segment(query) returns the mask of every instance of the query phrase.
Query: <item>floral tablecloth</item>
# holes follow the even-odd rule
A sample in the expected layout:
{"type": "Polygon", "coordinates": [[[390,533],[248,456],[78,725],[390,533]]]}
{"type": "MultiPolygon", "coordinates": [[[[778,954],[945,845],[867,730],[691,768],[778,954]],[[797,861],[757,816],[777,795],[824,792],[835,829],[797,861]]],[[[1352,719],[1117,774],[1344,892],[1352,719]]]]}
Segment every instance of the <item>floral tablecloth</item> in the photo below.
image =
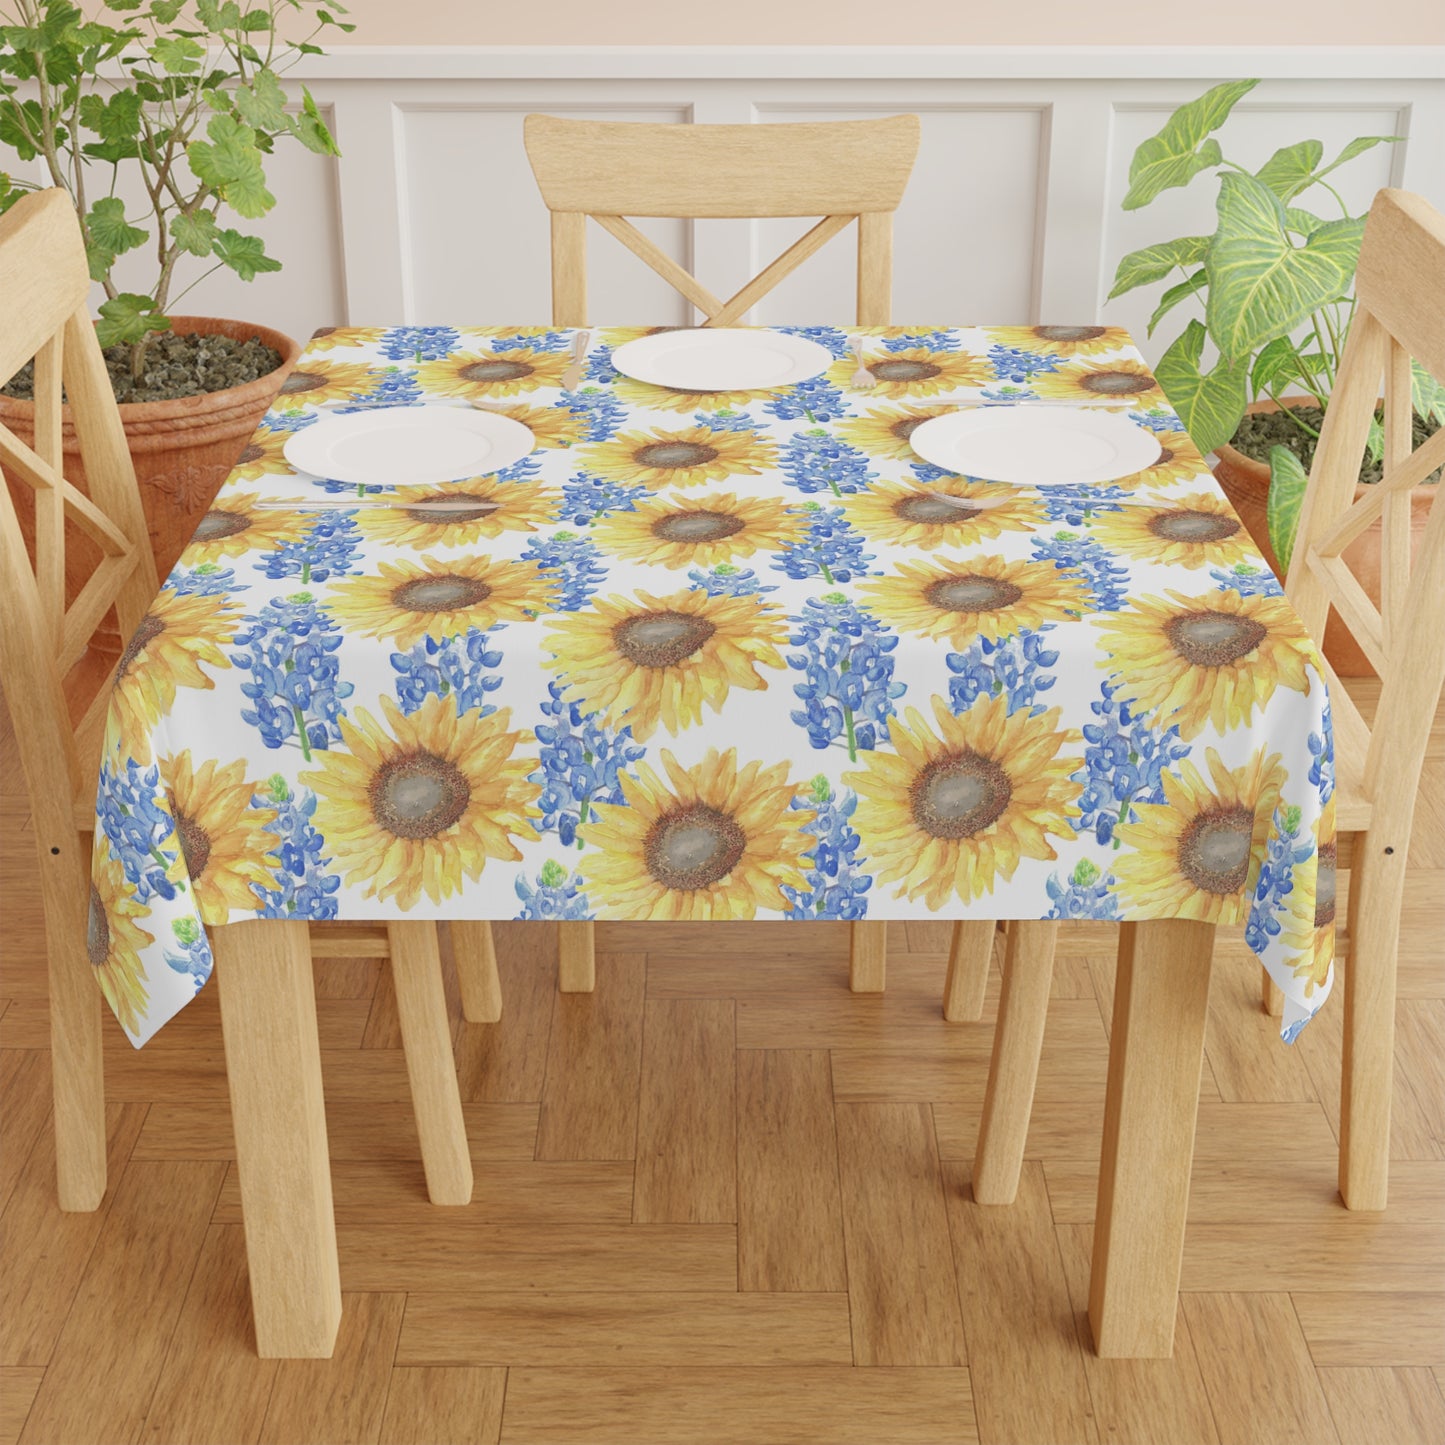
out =
{"type": "Polygon", "coordinates": [[[798,327],[837,357],[820,379],[770,392],[678,392],[619,377],[609,356],[639,330],[594,331],[582,384],[563,390],[573,333],[546,329],[350,328],[316,335],[122,657],[111,702],[98,800],[89,947],[105,997],[137,1046],[194,997],[212,969],[205,927],[250,918],[656,919],[1183,918],[1239,925],[1285,994],[1284,1037],[1292,1039],[1332,986],[1334,860],[1330,713],[1314,647],[1125,333],[1096,326],[864,329],[874,386],[855,391],[848,331],[798,327]],[[1117,400],[1159,437],[1155,464],[1121,482],[1035,494],[942,472],[917,460],[908,435],[955,400],[1012,395],[1117,400]],[[286,438],[331,406],[492,397],[537,434],[537,451],[501,473],[437,486],[367,490],[294,472],[281,454],[286,438]]]}

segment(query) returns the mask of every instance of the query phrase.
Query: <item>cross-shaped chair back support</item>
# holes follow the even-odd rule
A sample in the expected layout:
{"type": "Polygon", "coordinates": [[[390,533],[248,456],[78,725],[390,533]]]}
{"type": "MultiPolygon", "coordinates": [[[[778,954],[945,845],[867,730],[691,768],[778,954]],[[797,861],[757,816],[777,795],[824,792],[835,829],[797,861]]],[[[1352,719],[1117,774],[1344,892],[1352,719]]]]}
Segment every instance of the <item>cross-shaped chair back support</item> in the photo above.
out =
{"type": "Polygon", "coordinates": [[[892,215],[900,203],[920,142],[918,116],[906,115],[866,121],[756,125],[647,124],[580,121],[535,114],[525,117],[524,138],[531,165],[552,221],[553,324],[586,326],[586,219],[589,215],[649,265],[702,313],[708,326],[732,326],[767,292],[855,219],[858,224],[857,324],[884,325],[891,319],[892,215]],[[819,222],[727,301],[721,300],[625,219],[630,216],[683,218],[823,217],[819,222]]]}
{"type": "Polygon", "coordinates": [[[1382,689],[1373,728],[1368,728],[1346,691],[1329,672],[1337,758],[1364,763],[1359,785],[1379,822],[1406,840],[1433,713],[1445,676],[1445,508],[1433,501],[1423,542],[1411,566],[1411,491],[1445,462],[1445,429],[1413,449],[1411,358],[1438,381],[1445,382],[1445,217],[1412,193],[1388,189],[1378,192],[1367,221],[1356,274],[1357,306],[1310,476],[1287,583],[1287,593],[1313,637],[1322,639],[1330,607],[1336,610],[1382,678],[1382,689]],[[1344,563],[1343,550],[1381,518],[1381,604],[1377,608],[1344,563]],[[1358,473],[1384,379],[1384,477],[1355,502],[1358,473]]]}

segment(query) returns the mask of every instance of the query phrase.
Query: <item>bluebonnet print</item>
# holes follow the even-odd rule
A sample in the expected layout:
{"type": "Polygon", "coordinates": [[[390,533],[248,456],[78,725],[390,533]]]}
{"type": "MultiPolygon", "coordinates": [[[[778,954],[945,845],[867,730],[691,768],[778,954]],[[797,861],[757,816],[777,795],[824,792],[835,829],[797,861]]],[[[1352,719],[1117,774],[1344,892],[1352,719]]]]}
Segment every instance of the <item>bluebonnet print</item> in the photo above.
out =
{"type": "Polygon", "coordinates": [[[937,351],[949,351],[955,348],[956,343],[952,332],[945,329],[929,329],[909,332],[902,335],[883,339],[880,344],[883,350],[890,352],[898,352],[922,348],[937,351]]]}
{"type": "Polygon", "coordinates": [[[611,360],[613,348],[604,345],[593,348],[587,355],[585,379],[600,386],[607,386],[617,381],[620,375],[612,364],[611,360]]]}
{"type": "Polygon", "coordinates": [[[1121,511],[1127,494],[1123,488],[1113,485],[1061,484],[1042,489],[1039,499],[1049,519],[1063,522],[1074,527],[1085,525],[1090,516],[1097,513],[1121,511]]]}
{"type": "Polygon", "coordinates": [[[1147,410],[1129,412],[1130,418],[1156,432],[1166,431],[1182,433],[1187,429],[1176,413],[1166,408],[1153,407],[1147,410]]]}
{"type": "Polygon", "coordinates": [[[1117,896],[1111,891],[1117,881],[1112,873],[1103,873],[1090,859],[1080,859],[1066,880],[1060,873],[1053,873],[1046,882],[1046,891],[1052,903],[1047,917],[1061,919],[1082,919],[1115,920],[1120,916],[1117,896]]]}
{"type": "Polygon", "coordinates": [[[868,564],[876,555],[864,551],[864,538],[847,520],[842,507],[821,507],[815,503],[807,503],[803,509],[808,513],[808,529],[803,537],[786,542],[772,568],[798,580],[821,578],[829,587],[869,574],[868,564]]]}
{"type": "Polygon", "coordinates": [[[137,902],[146,903],[157,896],[170,901],[186,888],[184,880],[175,883],[169,876],[180,853],[173,816],[160,804],[161,785],[158,766],[141,767],[128,758],[120,770],[107,760],[100,771],[97,801],[97,819],[110,847],[111,855],[121,863],[126,883],[133,889],[137,902]]]}
{"type": "Polygon", "coordinates": [[[723,563],[706,570],[699,568],[690,569],[687,575],[690,581],[713,597],[756,595],[777,591],[778,587],[765,584],[752,569],[740,569],[733,564],[723,563]]]}
{"type": "Polygon", "coordinates": [[[207,596],[219,596],[235,590],[247,590],[248,584],[238,582],[234,570],[220,567],[217,563],[203,563],[191,569],[176,568],[166,580],[166,587],[180,595],[207,596]]]}
{"type": "Polygon", "coordinates": [[[801,491],[809,494],[830,491],[837,496],[860,491],[877,478],[870,468],[867,456],[857,449],[835,438],[822,428],[811,428],[794,435],[782,450],[780,466],[790,482],[801,491]]]}
{"type": "Polygon", "coordinates": [[[181,952],[172,952],[168,946],[164,955],[167,965],[176,972],[190,978],[197,994],[209,978],[213,969],[213,958],[208,940],[199,923],[190,916],[172,921],[172,934],[181,952]]]}
{"type": "Polygon", "coordinates": [[[1322,805],[1329,802],[1335,792],[1335,760],[1331,705],[1327,699],[1321,719],[1321,732],[1310,734],[1307,745],[1312,758],[1308,776],[1309,782],[1318,789],[1322,805]]]}
{"type": "Polygon", "coordinates": [[[390,366],[376,371],[374,384],[363,392],[352,393],[355,405],[343,405],[333,409],[345,413],[363,406],[370,407],[378,405],[395,406],[406,406],[423,404],[425,398],[413,372],[396,366],[390,366]]]}
{"type": "Polygon", "coordinates": [[[535,726],[541,768],[531,779],[541,783],[539,832],[556,831],[564,847],[579,842],[578,833],[595,803],[626,804],[619,775],[644,755],[645,749],[633,742],[631,728],[611,729],[597,725],[595,713],[584,713],[579,705],[564,698],[562,684],[549,683],[550,700],[541,704],[541,712],[550,720],[535,726]]]}
{"type": "Polygon", "coordinates": [[[1129,580],[1129,570],[1117,559],[1117,555],[1101,545],[1096,539],[1060,530],[1051,537],[1037,537],[1033,543],[1033,556],[1039,561],[1052,561],[1058,570],[1074,572],[1088,581],[1098,611],[1118,611],[1126,603],[1129,580]]]}
{"type": "Polygon", "coordinates": [[[823,774],[815,777],[807,790],[794,798],[790,805],[793,810],[811,809],[817,813],[813,821],[802,825],[802,831],[815,838],[804,874],[808,888],[781,887],[790,904],[785,916],[792,920],[811,919],[858,920],[867,913],[867,893],[873,878],[861,872],[859,859],[860,837],[850,824],[858,802],[857,795],[848,789],[840,797],[823,774]]]}
{"type": "Polygon", "coordinates": [[[298,432],[315,423],[320,417],[320,411],[305,412],[300,410],[271,410],[265,414],[262,424],[273,432],[298,432]]]}
{"type": "Polygon", "coordinates": [[[255,565],[270,579],[296,578],[304,585],[361,571],[358,561],[364,544],[351,511],[320,512],[300,539],[282,543],[273,551],[265,554],[255,565]]]}
{"type": "Polygon", "coordinates": [[[584,607],[608,573],[600,549],[588,538],[562,529],[546,537],[531,537],[521,555],[523,559],[535,561],[541,571],[555,575],[561,584],[555,604],[557,611],[574,611],[584,607]]]}
{"type": "Polygon", "coordinates": [[[524,329],[514,333],[499,335],[491,338],[492,349],[496,351],[513,350],[527,348],[537,352],[554,353],[570,348],[573,334],[568,330],[524,329]]]}
{"type": "Polygon", "coordinates": [[[562,490],[562,511],[576,526],[588,525],[595,517],[609,512],[635,510],[637,504],[652,497],[654,493],[646,488],[599,477],[583,472],[563,483],[562,490]]]}
{"type": "Polygon", "coordinates": [[[233,665],[251,676],[239,689],[252,705],[241,710],[241,718],[259,731],[266,748],[276,749],[294,738],[308,762],[313,749],[325,750],[341,739],[338,718],[345,712],[344,701],[352,694],[353,684],[340,678],[338,652],[342,639],[338,625],[318,607],[312,594],[304,591],[267,601],[258,615],[245,617],[232,642],[240,650],[232,654],[233,665]]]}
{"type": "Polygon", "coordinates": [[[612,392],[596,386],[585,386],[577,390],[562,393],[562,401],[571,411],[586,418],[585,442],[597,442],[607,440],[619,429],[627,410],[612,392]]]}
{"type": "Polygon", "coordinates": [[[1288,915],[1287,898],[1294,890],[1294,874],[1296,867],[1314,855],[1314,844],[1311,836],[1301,837],[1301,813],[1297,806],[1277,808],[1258,880],[1250,900],[1250,909],[1245,928],[1245,944],[1256,953],[1262,953],[1281,932],[1288,915]]]}
{"type": "Polygon", "coordinates": [[[313,823],[318,797],[309,789],[292,790],[279,773],[268,779],[256,797],[256,804],[276,810],[277,816],[265,829],[277,837],[275,888],[256,887],[261,915],[268,918],[327,919],[338,917],[340,876],[327,871],[328,857],[323,856],[324,840],[313,823]]]}
{"type": "Polygon", "coordinates": [[[824,347],[836,358],[843,358],[851,355],[851,343],[846,333],[837,327],[822,325],[814,326],[782,326],[775,329],[783,333],[800,337],[814,342],[824,347]]]}
{"type": "Polygon", "coordinates": [[[442,359],[460,346],[460,336],[456,329],[448,326],[425,327],[421,326],[390,328],[382,340],[380,347],[382,354],[393,360],[410,360],[417,362],[442,359]]]}
{"type": "Polygon", "coordinates": [[[500,686],[503,678],[498,671],[504,655],[496,645],[495,634],[502,630],[501,626],[486,630],[475,628],[441,640],[426,635],[407,652],[393,652],[389,659],[396,676],[394,689],[403,712],[409,715],[422,706],[429,696],[453,696],[458,713],[479,710],[483,717],[496,709],[485,701],[488,694],[500,686]]]}
{"type": "Polygon", "coordinates": [[[535,885],[520,873],[513,887],[524,906],[518,918],[536,921],[574,921],[589,918],[591,910],[586,895],[581,891],[579,879],[560,863],[550,859],[543,863],[535,885]]]}
{"type": "Polygon", "coordinates": [[[757,424],[748,413],[725,408],[714,413],[696,412],[693,418],[695,424],[709,428],[715,431],[741,432],[754,430],[757,424]]]}
{"type": "Polygon", "coordinates": [[[822,376],[792,385],[767,404],[765,410],[781,420],[805,419],[812,424],[838,419],[848,414],[848,407],[841,391],[822,376]]]}
{"type": "Polygon", "coordinates": [[[1097,722],[1084,724],[1084,767],[1072,776],[1083,781],[1083,793],[1077,802],[1082,814],[1072,822],[1078,832],[1091,832],[1100,844],[1110,844],[1119,823],[1130,820],[1138,803],[1162,804],[1165,800],[1162,774],[1191,752],[1189,745],[1180,741],[1177,724],[1159,732],[1134,715],[1128,703],[1115,698],[1116,688],[1106,681],[1101,684],[1101,697],[1090,705],[1097,722]]]}
{"type": "Polygon", "coordinates": [[[1009,714],[1026,707],[1032,713],[1043,711],[1045,704],[1037,703],[1037,695],[1053,687],[1058,679],[1048,670],[1057,663],[1059,651],[1047,648],[1045,634],[1054,628],[1046,624],[1037,629],[1025,629],[1000,639],[976,638],[963,653],[948,653],[945,663],[953,676],[949,684],[950,709],[956,714],[965,713],[982,696],[1007,695],[1009,714]]]}
{"type": "Polygon", "coordinates": [[[959,474],[922,461],[910,463],[911,469],[919,481],[926,484],[957,479],[959,474]]]}
{"type": "Polygon", "coordinates": [[[791,617],[790,645],[803,650],[787,654],[788,666],[803,675],[792,690],[804,707],[791,713],[792,719],[807,731],[812,748],[823,749],[842,738],[851,759],[877,746],[880,733],[886,737],[885,721],[895,712],[894,700],[905,692],[904,685],[893,681],[898,636],[838,592],[806,601],[804,615],[791,617]]]}
{"type": "Polygon", "coordinates": [[[1210,576],[1218,585],[1221,590],[1233,590],[1244,596],[1284,596],[1284,589],[1274,574],[1266,568],[1256,568],[1247,563],[1238,563],[1231,569],[1216,567],[1210,569],[1210,576]]]}
{"type": "Polygon", "coordinates": [[[997,344],[988,349],[987,356],[999,381],[1025,386],[1036,373],[1055,371],[1063,358],[997,344]]]}

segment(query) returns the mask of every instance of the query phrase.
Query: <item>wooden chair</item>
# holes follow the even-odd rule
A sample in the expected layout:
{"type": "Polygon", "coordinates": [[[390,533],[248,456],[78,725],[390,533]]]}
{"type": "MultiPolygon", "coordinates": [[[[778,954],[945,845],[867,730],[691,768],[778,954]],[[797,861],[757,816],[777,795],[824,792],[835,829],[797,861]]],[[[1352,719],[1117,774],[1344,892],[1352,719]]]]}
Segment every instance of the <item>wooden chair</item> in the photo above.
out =
{"type": "MultiPolygon", "coordinates": [[[[15,728],[36,834],[46,929],[59,1202],[62,1210],[85,1211],[98,1207],[106,1187],[101,1000],[88,951],[91,839],[110,674],[86,649],[97,626],[114,606],[124,636],[135,633],[159,590],[133,467],[102,355],[86,308],[90,282],[80,233],[69,198],[58,189],[26,197],[0,220],[0,378],[8,379],[35,357],[35,446],[31,449],[0,425],[0,466],[10,480],[0,488],[0,672],[15,728]],[[68,526],[84,534],[104,555],[81,592],[66,606],[64,565],[68,526]],[[63,475],[62,384],[74,421],[90,485],[86,496],[63,475]],[[34,494],[34,563],[10,488],[20,482],[34,494]]],[[[429,1193],[435,1202],[464,1203],[471,1195],[471,1169],[453,1063],[434,925],[400,922],[380,936],[334,924],[317,933],[317,955],[390,956],[429,1193]]],[[[305,924],[267,921],[229,925],[213,932],[244,1200],[253,1181],[279,1172],[276,1161],[247,1152],[248,1132],[269,1085],[266,1040],[247,1037],[244,995],[272,977],[269,955],[286,952],[309,959],[305,924]],[[236,962],[241,938],[257,954],[236,962]]],[[[467,1016],[495,1019],[501,1006],[487,925],[452,925],[467,1016]]],[[[282,1073],[294,1065],[319,1087],[319,1061],[312,1035],[312,1057],[278,1062],[282,1073]]],[[[248,1209],[248,1240],[262,1228],[248,1209]]],[[[257,1340],[268,1353],[260,1317],[257,1340]]]]}
{"type": "MultiPolygon", "coordinates": [[[[856,321],[859,326],[887,325],[891,315],[893,215],[901,200],[918,150],[919,117],[907,114],[878,120],[760,125],[681,125],[578,121],[532,113],[523,122],[526,150],[551,222],[553,325],[571,327],[587,326],[586,223],[589,215],[666,280],[702,314],[705,326],[734,326],[759,299],[856,219],[858,230],[856,321]],[[823,219],[724,302],[638,230],[627,216],[690,218],[816,217],[823,219]]],[[[857,923],[851,931],[850,986],[857,992],[883,991],[886,963],[886,923],[857,923]]],[[[563,991],[592,991],[594,976],[594,929],[591,923],[562,923],[560,927],[560,986],[563,991]]]]}

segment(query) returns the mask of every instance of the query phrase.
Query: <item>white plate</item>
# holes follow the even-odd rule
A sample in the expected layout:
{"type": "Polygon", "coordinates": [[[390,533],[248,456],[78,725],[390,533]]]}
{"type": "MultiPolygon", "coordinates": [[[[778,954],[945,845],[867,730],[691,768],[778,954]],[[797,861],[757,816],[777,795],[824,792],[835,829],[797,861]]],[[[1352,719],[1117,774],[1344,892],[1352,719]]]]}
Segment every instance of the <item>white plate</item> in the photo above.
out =
{"type": "Polygon", "coordinates": [[[493,473],[522,459],[533,451],[536,439],[529,428],[507,416],[466,408],[426,405],[325,414],[312,425],[291,435],[284,447],[285,457],[297,468],[324,478],[360,485],[425,485],[493,473]]]}
{"type": "Polygon", "coordinates": [[[814,341],[785,333],[753,329],[703,328],[658,332],[624,344],[612,353],[612,364],[620,373],[641,381],[670,388],[703,391],[756,390],[776,388],[812,379],[826,370],[835,361],[830,351],[814,341]]]}
{"type": "Polygon", "coordinates": [[[1157,436],[1124,415],[1089,408],[1019,405],[966,409],[934,418],[915,429],[910,438],[911,447],[922,459],[944,470],[980,479],[1038,486],[1101,483],[1132,475],[1154,463],[1161,452],[1157,436]]]}

